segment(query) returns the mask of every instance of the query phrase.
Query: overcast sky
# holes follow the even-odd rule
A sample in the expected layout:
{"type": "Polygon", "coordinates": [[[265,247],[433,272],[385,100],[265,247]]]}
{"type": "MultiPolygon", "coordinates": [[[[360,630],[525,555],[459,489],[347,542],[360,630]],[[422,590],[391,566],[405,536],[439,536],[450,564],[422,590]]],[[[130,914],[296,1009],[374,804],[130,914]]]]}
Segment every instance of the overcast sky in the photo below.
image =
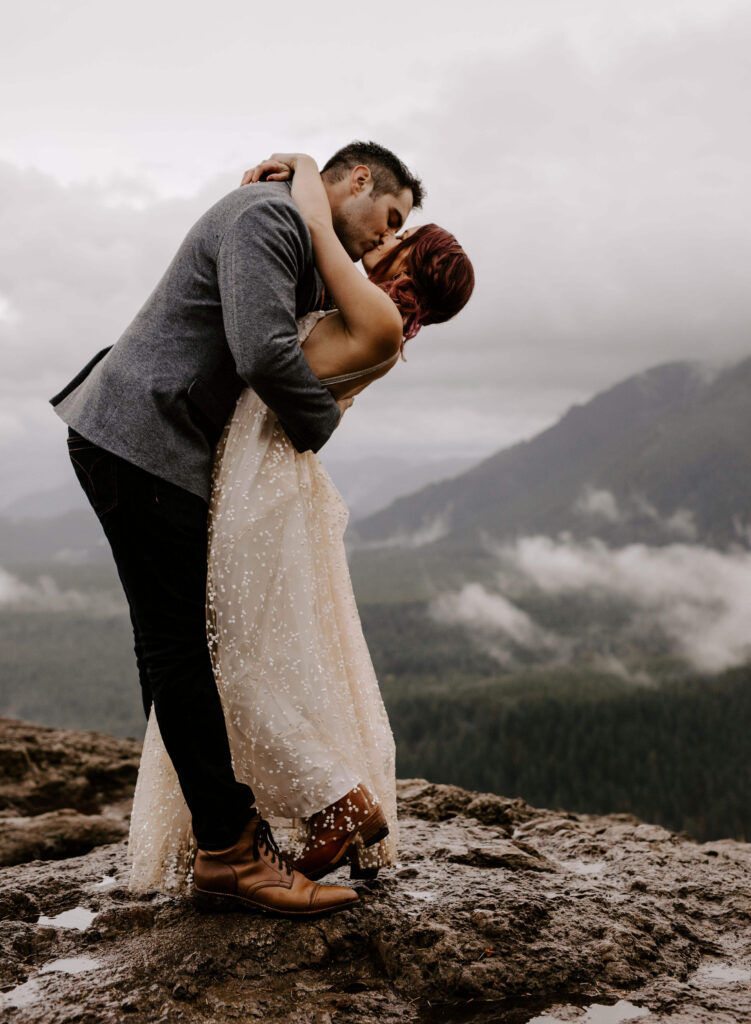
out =
{"type": "Polygon", "coordinates": [[[324,453],[330,461],[378,454],[422,458],[488,454],[548,425],[570,406],[628,374],[670,359],[734,359],[751,353],[751,195],[751,3],[731,0],[514,0],[382,4],[319,4],[132,0],[127,5],[30,0],[5,14],[0,69],[4,102],[0,111],[0,446],[6,499],[68,478],[62,426],[45,402],[96,350],[115,341],[155,284],[192,221],[238,181],[244,169],[276,148],[309,150],[320,162],[352,138],[373,138],[395,149],[424,179],[430,198],[411,223],[434,219],[456,233],[475,263],[478,287],[469,307],[451,324],[424,330],[407,348],[408,360],[359,398],[324,453]]]}

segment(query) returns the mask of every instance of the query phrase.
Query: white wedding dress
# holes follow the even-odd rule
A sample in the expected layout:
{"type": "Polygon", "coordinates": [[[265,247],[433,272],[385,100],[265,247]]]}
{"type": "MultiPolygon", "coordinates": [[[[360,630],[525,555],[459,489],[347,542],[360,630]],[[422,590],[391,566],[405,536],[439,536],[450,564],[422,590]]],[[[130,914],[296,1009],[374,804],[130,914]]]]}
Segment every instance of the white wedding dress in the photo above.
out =
{"type": "MultiPolygon", "coordinates": [[[[289,848],[303,845],[303,819],[340,799],[360,781],[380,800],[391,831],[385,839],[361,853],[360,863],[371,868],[395,862],[398,838],[395,784],[395,744],[361,627],[350,579],[343,540],[349,512],[319,458],[312,451],[298,453],[270,410],[250,388],[242,393],[216,452],[209,522],[208,634],[215,676],[224,710],[235,776],[253,789],[259,809],[289,848]]],[[[190,815],[152,710],[146,731],[131,817],[128,853],[131,864],[129,887],[132,891],[177,890],[188,884],[195,845],[190,815]]],[[[323,313],[311,313],[299,322],[301,345],[323,313]]],[[[365,373],[329,379],[325,383],[352,379],[365,373]]]]}

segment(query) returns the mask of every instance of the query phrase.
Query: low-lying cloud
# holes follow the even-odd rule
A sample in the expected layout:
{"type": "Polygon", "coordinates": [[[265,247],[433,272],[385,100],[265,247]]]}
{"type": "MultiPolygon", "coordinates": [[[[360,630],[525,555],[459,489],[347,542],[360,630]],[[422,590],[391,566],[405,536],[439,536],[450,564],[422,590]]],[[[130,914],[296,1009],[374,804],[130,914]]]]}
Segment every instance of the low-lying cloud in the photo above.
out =
{"type": "Polygon", "coordinates": [[[436,620],[448,623],[457,623],[483,634],[483,646],[503,664],[512,664],[514,657],[508,643],[497,643],[493,635],[498,633],[514,647],[546,653],[559,658],[564,646],[562,640],[540,626],[526,613],[501,594],[491,592],[478,582],[465,585],[459,592],[444,594],[435,599],[431,606],[431,613],[436,620]]]}
{"type": "Polygon", "coordinates": [[[354,541],[348,546],[361,550],[388,548],[395,548],[416,549],[438,541],[449,533],[451,520],[451,507],[449,506],[443,513],[424,523],[413,531],[398,530],[386,538],[372,541],[354,541]]]}
{"type": "MultiPolygon", "coordinates": [[[[522,604],[526,594],[545,595],[553,599],[584,595],[592,599],[592,622],[582,622],[582,631],[597,632],[596,611],[597,600],[617,599],[631,610],[627,628],[631,639],[658,630],[675,652],[697,671],[714,673],[751,660],[751,553],[744,551],[719,552],[702,546],[677,543],[658,548],[636,543],[615,549],[594,538],[580,543],[564,537],[533,536],[496,549],[499,565],[499,591],[511,591],[522,604]]],[[[500,638],[540,655],[546,650],[559,661],[574,649],[570,639],[543,629],[507,596],[475,583],[466,585],[457,593],[440,595],[431,605],[432,614],[443,621],[451,620],[482,631],[492,627],[500,638]]],[[[600,626],[602,655],[608,658],[611,626],[600,626]]]]}
{"type": "Polygon", "coordinates": [[[691,541],[697,538],[697,530],[693,513],[690,509],[678,508],[673,511],[670,516],[663,516],[655,506],[642,495],[633,494],[619,501],[611,491],[589,485],[584,488],[574,504],[574,511],[581,515],[615,524],[626,524],[645,519],[664,529],[667,534],[679,539],[691,541]]]}
{"type": "Polygon", "coordinates": [[[55,613],[74,612],[96,618],[107,618],[124,614],[126,607],[124,601],[109,593],[100,591],[84,592],[73,589],[61,589],[54,579],[48,576],[41,576],[33,583],[25,582],[0,567],[0,611],[9,610],[42,613],[55,613]]]}

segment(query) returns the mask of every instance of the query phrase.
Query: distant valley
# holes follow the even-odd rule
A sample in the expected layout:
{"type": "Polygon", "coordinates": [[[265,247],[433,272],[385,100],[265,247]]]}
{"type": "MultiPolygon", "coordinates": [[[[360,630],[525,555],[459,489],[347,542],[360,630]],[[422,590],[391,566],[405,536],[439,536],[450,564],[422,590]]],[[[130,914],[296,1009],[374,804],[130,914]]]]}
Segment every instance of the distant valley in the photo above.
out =
{"type": "MultiPolygon", "coordinates": [[[[54,488],[31,493],[0,507],[0,565],[16,562],[49,561],[78,564],[109,559],[109,554],[99,526],[89,507],[85,497],[72,472],[70,481],[54,488]]],[[[376,458],[365,463],[361,460],[336,461],[326,466],[349,507],[352,520],[372,513],[388,505],[398,497],[413,491],[416,487],[466,471],[476,460],[468,458],[437,459],[419,463],[405,459],[399,460],[376,458]]]]}

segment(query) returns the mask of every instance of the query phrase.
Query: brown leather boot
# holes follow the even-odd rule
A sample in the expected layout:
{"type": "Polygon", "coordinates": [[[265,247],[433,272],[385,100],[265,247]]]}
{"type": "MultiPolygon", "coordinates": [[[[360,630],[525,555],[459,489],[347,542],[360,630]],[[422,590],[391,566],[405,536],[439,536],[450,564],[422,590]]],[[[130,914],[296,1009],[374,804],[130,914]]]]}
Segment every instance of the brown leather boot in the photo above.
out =
{"type": "Polygon", "coordinates": [[[198,850],[194,864],[194,900],[200,909],[209,910],[254,908],[286,916],[311,918],[358,903],[359,897],[353,889],[342,886],[322,886],[311,881],[293,867],[282,855],[272,836],[268,822],[258,814],[251,819],[234,845],[222,850],[198,850]]]}
{"type": "Polygon", "coordinates": [[[300,856],[294,863],[294,867],[312,879],[317,879],[349,861],[351,878],[375,878],[379,868],[360,868],[358,852],[360,841],[366,848],[387,837],[389,830],[385,816],[380,804],[363,783],[359,783],[342,798],[313,815],[308,821],[308,839],[300,856]]]}

